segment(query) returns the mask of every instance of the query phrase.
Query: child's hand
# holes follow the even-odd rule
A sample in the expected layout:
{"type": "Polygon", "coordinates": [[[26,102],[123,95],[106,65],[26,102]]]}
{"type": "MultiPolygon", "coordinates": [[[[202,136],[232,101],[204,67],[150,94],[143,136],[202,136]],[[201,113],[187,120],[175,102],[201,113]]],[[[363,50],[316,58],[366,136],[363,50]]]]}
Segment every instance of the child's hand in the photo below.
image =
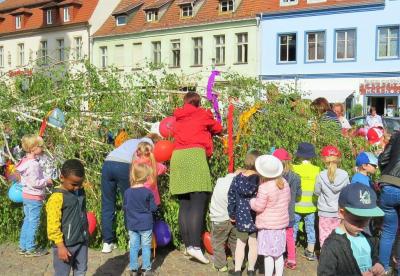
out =
{"type": "Polygon", "coordinates": [[[63,261],[65,262],[69,262],[69,257],[71,257],[71,254],[65,246],[64,243],[62,243],[57,245],[58,253],[58,258],[63,261]]]}
{"type": "Polygon", "coordinates": [[[366,271],[368,272],[364,272],[363,271],[362,276],[374,276],[374,274],[370,271],[366,271]]]}
{"type": "Polygon", "coordinates": [[[372,270],[370,270],[373,276],[380,276],[385,274],[385,272],[384,268],[380,263],[376,263],[371,269],[372,270]]]}
{"type": "Polygon", "coordinates": [[[47,182],[48,187],[49,186],[53,185],[53,183],[52,179],[48,179],[47,182]]]}
{"type": "Polygon", "coordinates": [[[237,223],[236,222],[236,220],[234,219],[230,219],[230,222],[233,224],[237,223]]]}

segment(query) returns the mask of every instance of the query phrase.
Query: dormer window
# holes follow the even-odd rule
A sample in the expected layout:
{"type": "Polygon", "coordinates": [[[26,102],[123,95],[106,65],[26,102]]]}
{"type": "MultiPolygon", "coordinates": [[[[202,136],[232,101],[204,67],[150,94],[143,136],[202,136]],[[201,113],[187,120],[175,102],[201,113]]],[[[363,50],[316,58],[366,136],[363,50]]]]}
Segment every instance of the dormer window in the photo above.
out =
{"type": "Polygon", "coordinates": [[[187,5],[182,5],[181,8],[181,17],[192,17],[193,15],[193,8],[192,4],[185,4],[187,5]]]}
{"type": "Polygon", "coordinates": [[[62,21],[66,22],[69,22],[70,20],[70,7],[64,7],[63,10],[63,18],[64,20],[62,21]]]}
{"type": "Polygon", "coordinates": [[[50,9],[46,11],[46,21],[48,25],[52,24],[53,22],[52,14],[52,10],[50,9]]]}
{"type": "Polygon", "coordinates": [[[116,25],[119,26],[126,25],[127,23],[127,16],[125,15],[119,15],[121,16],[117,16],[116,19],[116,25]]]}
{"type": "Polygon", "coordinates": [[[157,21],[158,19],[158,10],[150,10],[146,12],[146,16],[147,22],[157,21]]]}
{"type": "Polygon", "coordinates": [[[15,17],[15,21],[16,29],[21,29],[22,23],[22,15],[18,15],[15,17]]]}
{"type": "Polygon", "coordinates": [[[298,0],[280,0],[280,5],[283,6],[297,5],[298,4],[298,0]]]}
{"type": "Polygon", "coordinates": [[[220,3],[220,12],[233,12],[234,10],[234,2],[236,1],[232,0],[221,0],[220,3]]]}

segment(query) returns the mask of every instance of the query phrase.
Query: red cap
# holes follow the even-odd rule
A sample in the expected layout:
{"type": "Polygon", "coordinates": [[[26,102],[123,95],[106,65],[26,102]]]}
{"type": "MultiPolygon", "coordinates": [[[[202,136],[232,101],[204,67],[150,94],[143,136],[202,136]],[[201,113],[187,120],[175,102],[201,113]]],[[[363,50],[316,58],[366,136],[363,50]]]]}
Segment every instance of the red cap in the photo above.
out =
{"type": "Polygon", "coordinates": [[[287,160],[291,160],[291,158],[289,154],[286,150],[282,148],[280,148],[276,149],[273,153],[273,157],[274,156],[280,160],[282,161],[287,160]]]}
{"type": "Polygon", "coordinates": [[[383,136],[384,133],[383,132],[380,128],[374,127],[372,128],[370,128],[367,133],[367,138],[370,144],[374,144],[380,141],[380,140],[383,136]]]}
{"type": "Polygon", "coordinates": [[[321,150],[321,156],[326,157],[333,156],[340,157],[341,155],[341,153],[337,147],[330,145],[326,146],[321,150]]]}

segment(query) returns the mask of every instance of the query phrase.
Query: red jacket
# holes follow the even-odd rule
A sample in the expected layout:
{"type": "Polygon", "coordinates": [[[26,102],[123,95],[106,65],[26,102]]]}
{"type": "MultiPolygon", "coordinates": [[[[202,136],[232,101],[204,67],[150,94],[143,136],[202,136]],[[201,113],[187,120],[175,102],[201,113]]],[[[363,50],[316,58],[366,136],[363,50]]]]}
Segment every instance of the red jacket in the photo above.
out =
{"type": "Polygon", "coordinates": [[[222,127],[220,123],[214,119],[211,111],[201,108],[196,107],[190,104],[185,104],[182,108],[177,108],[174,112],[174,117],[177,119],[174,127],[174,149],[184,149],[198,147],[204,148],[208,157],[212,155],[213,151],[213,146],[212,135],[222,132],[222,127]]]}

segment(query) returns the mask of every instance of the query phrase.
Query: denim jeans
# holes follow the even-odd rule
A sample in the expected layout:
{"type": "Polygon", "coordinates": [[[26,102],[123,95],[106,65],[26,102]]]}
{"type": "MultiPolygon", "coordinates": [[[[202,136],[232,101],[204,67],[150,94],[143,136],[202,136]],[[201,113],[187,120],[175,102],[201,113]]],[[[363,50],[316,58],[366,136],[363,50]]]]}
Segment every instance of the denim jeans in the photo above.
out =
{"type": "Polygon", "coordinates": [[[307,238],[307,243],[310,244],[315,244],[316,242],[315,226],[315,213],[305,214],[301,214],[295,213],[295,223],[293,227],[294,240],[296,241],[297,237],[297,233],[299,228],[299,224],[302,218],[304,219],[305,229],[306,234],[307,238]]]}
{"type": "Polygon", "coordinates": [[[102,200],[102,235],[103,241],[107,243],[111,243],[115,241],[115,232],[113,229],[113,224],[115,220],[115,211],[116,199],[117,187],[123,196],[126,189],[129,188],[129,170],[130,164],[121,162],[111,161],[105,161],[102,168],[101,184],[102,200]]]}
{"type": "Polygon", "coordinates": [[[139,266],[138,261],[138,253],[141,247],[142,249],[142,270],[151,270],[151,250],[152,234],[152,230],[147,230],[145,231],[129,231],[130,241],[130,270],[138,270],[139,266]]]}
{"type": "Polygon", "coordinates": [[[400,198],[400,188],[395,186],[385,185],[382,189],[380,200],[380,208],[384,211],[385,215],[383,221],[383,229],[380,241],[380,245],[379,260],[383,265],[386,271],[388,269],[393,245],[396,237],[398,225],[399,216],[400,198]]]}
{"type": "Polygon", "coordinates": [[[71,254],[70,259],[69,257],[69,262],[64,262],[58,258],[58,248],[53,246],[53,265],[55,273],[53,274],[56,276],[69,276],[71,268],[73,269],[73,276],[82,276],[86,275],[87,270],[88,256],[88,245],[85,243],[80,243],[75,245],[66,247],[71,254]]]}
{"type": "Polygon", "coordinates": [[[33,251],[35,248],[35,238],[36,234],[40,221],[41,210],[43,205],[43,201],[37,200],[25,199],[24,197],[23,201],[24,221],[21,229],[19,246],[21,250],[29,251],[33,251]]]}

